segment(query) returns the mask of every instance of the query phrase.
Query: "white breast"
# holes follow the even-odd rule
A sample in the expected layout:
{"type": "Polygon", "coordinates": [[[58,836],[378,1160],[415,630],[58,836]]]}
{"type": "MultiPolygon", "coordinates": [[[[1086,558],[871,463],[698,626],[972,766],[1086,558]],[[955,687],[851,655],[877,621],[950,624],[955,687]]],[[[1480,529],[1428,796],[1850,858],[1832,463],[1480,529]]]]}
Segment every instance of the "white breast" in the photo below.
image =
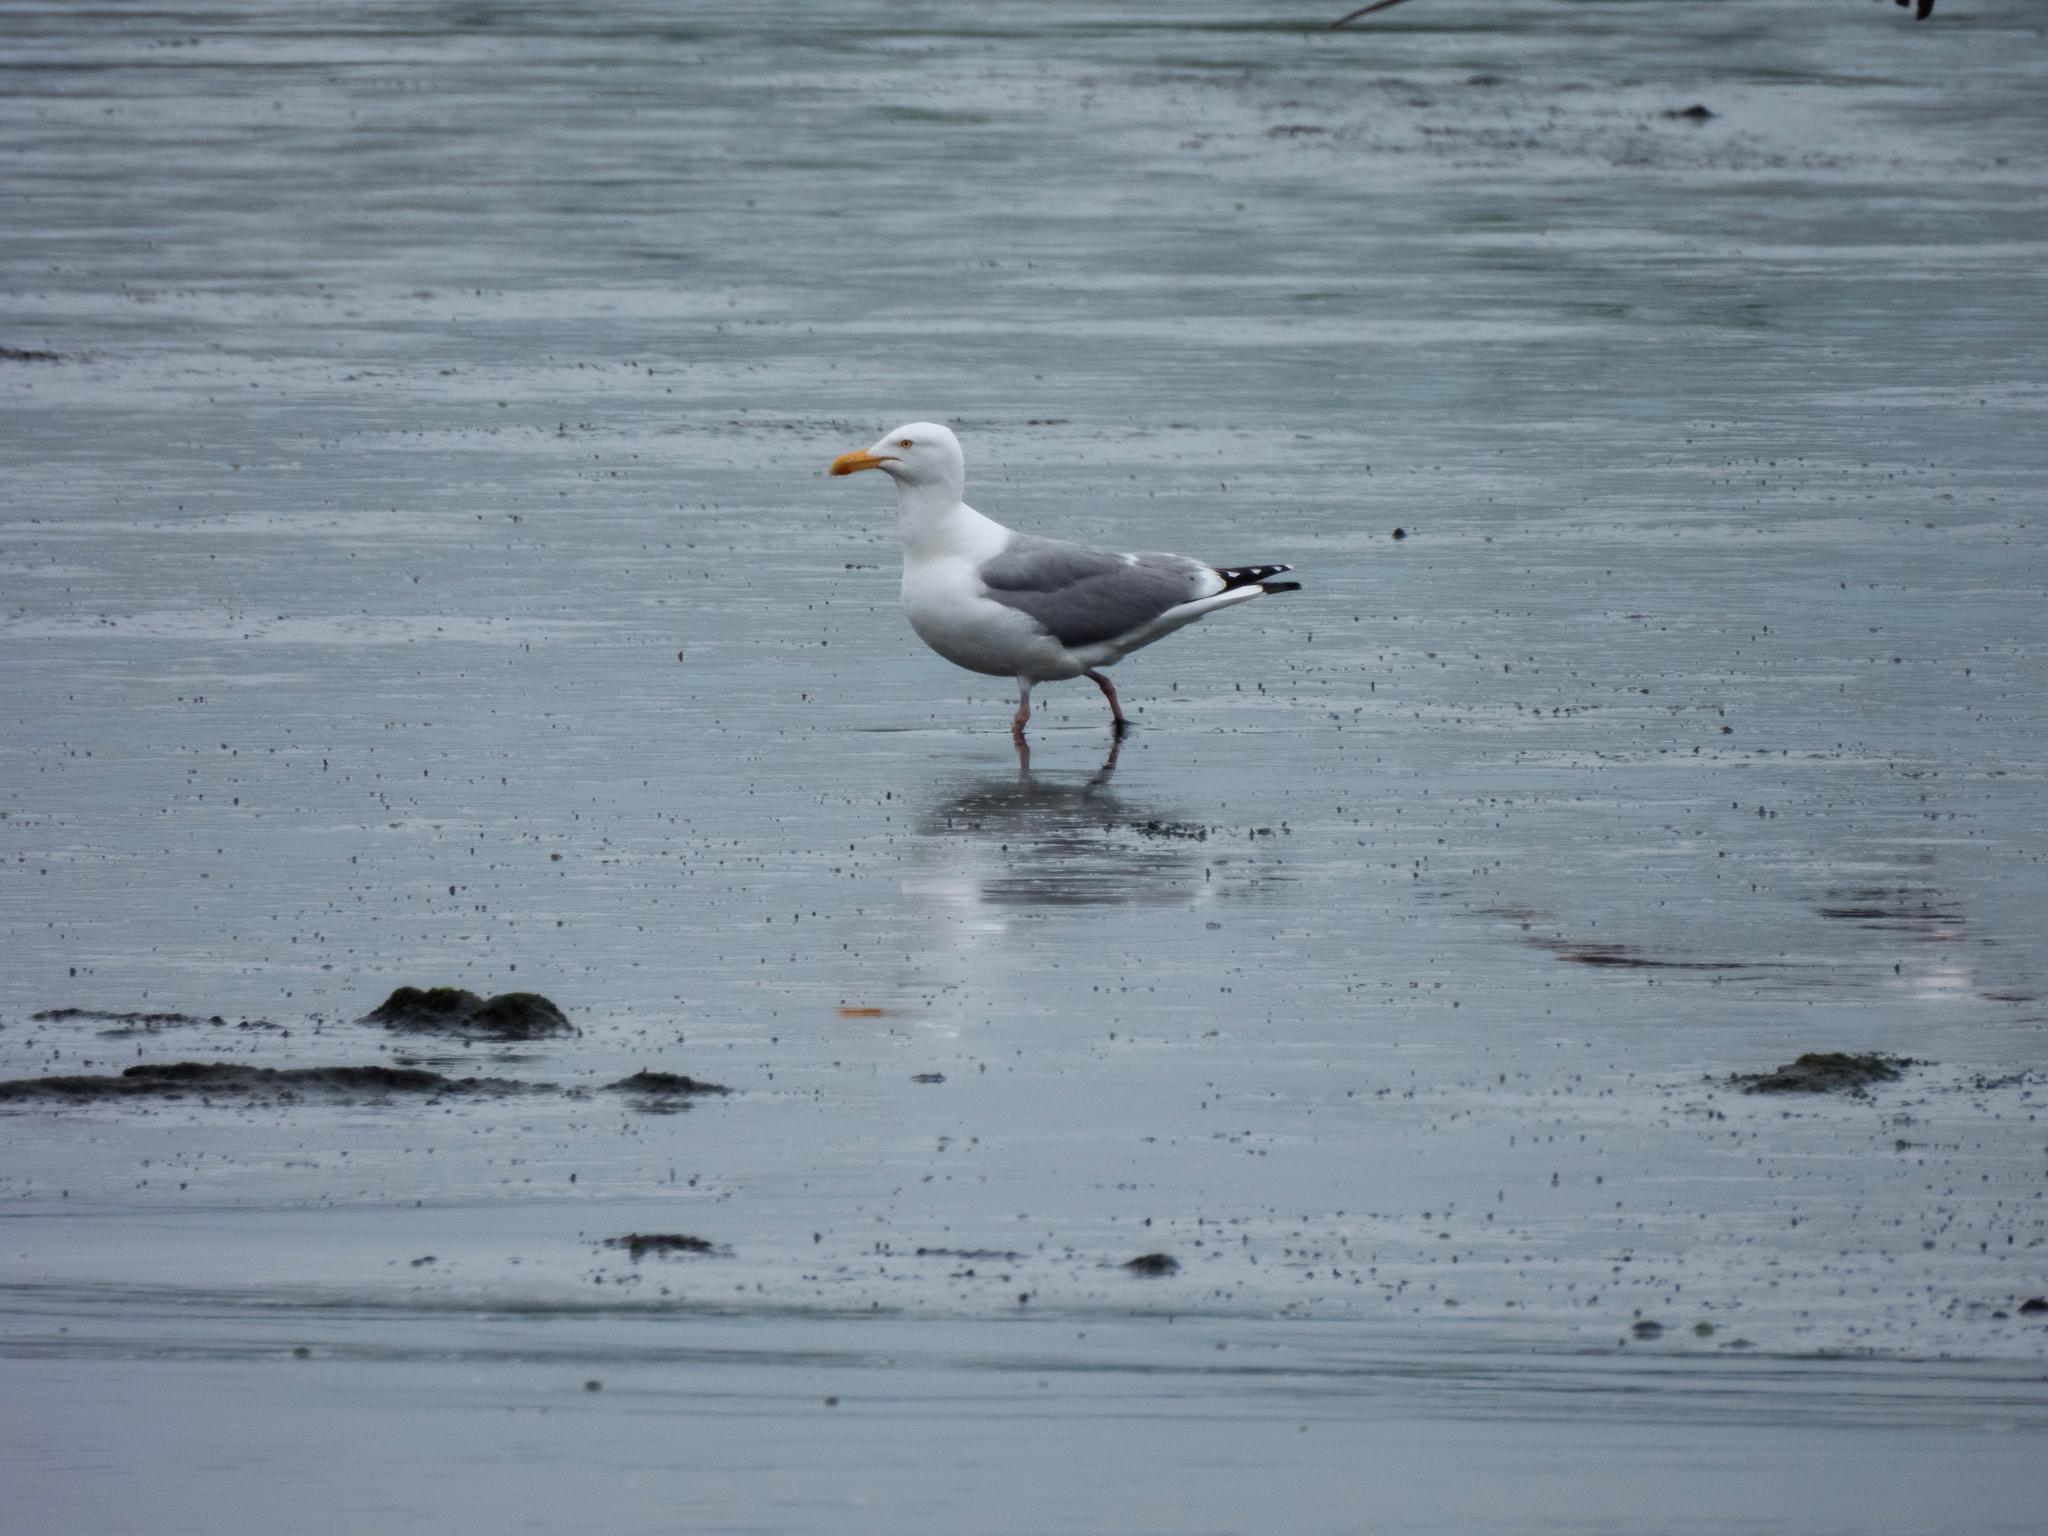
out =
{"type": "Polygon", "coordinates": [[[978,567],[1001,552],[1014,536],[1011,531],[957,500],[936,503],[905,493],[901,526],[904,551],[903,602],[911,627],[928,646],[954,664],[979,673],[1041,681],[1076,677],[1083,668],[1028,615],[987,598],[978,567]]]}
{"type": "Polygon", "coordinates": [[[1079,669],[1068,661],[1064,649],[1048,638],[1027,615],[986,598],[973,561],[958,556],[906,561],[902,588],[904,607],[912,628],[929,647],[954,664],[982,674],[1011,677],[1029,675],[1038,680],[1075,676],[1079,669]]]}

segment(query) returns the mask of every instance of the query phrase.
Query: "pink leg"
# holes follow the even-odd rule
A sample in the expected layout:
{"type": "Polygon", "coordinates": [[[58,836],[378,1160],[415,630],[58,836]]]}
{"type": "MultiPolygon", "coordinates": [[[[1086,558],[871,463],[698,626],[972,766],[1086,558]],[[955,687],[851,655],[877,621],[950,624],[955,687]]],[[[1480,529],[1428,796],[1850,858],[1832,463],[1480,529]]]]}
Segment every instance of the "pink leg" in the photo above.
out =
{"type": "Polygon", "coordinates": [[[1114,730],[1108,756],[1091,780],[1088,787],[1092,789],[1099,788],[1108,783],[1116,768],[1124,734],[1122,730],[1114,730]]]}
{"type": "Polygon", "coordinates": [[[1024,734],[1025,727],[1031,717],[1030,697],[1031,685],[1029,679],[1019,678],[1019,705],[1013,717],[1013,735],[1021,739],[1024,734]]]}
{"type": "Polygon", "coordinates": [[[1098,686],[1109,703],[1112,712],[1115,731],[1119,736],[1129,728],[1129,724],[1121,709],[1117,693],[1113,684],[1107,675],[1095,670],[1089,670],[1083,674],[1098,686]]]}

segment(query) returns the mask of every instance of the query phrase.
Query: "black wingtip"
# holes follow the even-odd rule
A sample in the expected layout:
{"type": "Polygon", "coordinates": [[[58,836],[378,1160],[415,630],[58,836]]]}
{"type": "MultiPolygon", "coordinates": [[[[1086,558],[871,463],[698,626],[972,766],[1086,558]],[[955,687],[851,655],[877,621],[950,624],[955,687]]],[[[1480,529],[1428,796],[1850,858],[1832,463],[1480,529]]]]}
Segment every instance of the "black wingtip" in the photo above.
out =
{"type": "MultiPolygon", "coordinates": [[[[1224,580],[1224,591],[1266,583],[1267,579],[1290,570],[1291,566],[1284,564],[1263,564],[1238,567],[1212,567],[1216,574],[1224,580]]],[[[1283,584],[1288,587],[1298,584],[1283,584]]]]}
{"type": "Polygon", "coordinates": [[[1284,582],[1266,582],[1260,583],[1262,591],[1269,594],[1302,590],[1302,583],[1293,581],[1284,582]]]}

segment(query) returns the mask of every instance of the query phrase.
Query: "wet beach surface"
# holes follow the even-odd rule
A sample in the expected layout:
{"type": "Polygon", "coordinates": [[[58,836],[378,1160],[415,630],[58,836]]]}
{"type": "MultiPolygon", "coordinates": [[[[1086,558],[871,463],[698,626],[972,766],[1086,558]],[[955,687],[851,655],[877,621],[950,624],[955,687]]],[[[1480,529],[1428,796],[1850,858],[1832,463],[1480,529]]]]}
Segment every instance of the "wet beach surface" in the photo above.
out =
{"type": "Polygon", "coordinates": [[[1201,2],[1166,20],[1150,7],[606,8],[600,18],[513,4],[4,11],[0,290],[0,1080],[141,1080],[148,1091],[0,1089],[0,1447],[24,1530],[636,1531],[2033,1531],[2048,1391],[2048,1066],[2044,750],[2048,58],[2036,7],[1946,0],[1932,21],[1853,0],[1624,5],[1419,0],[1346,34],[1311,10],[1201,2]],[[1114,754],[1094,689],[1042,688],[1028,765],[1008,741],[1009,685],[947,668],[903,624],[889,488],[823,478],[830,457],[916,416],[961,430],[975,505],[1033,532],[1295,566],[1305,591],[1214,617],[1117,668],[1137,730],[1114,754]],[[399,985],[551,997],[573,1031],[404,1030],[364,1019],[399,985]],[[1848,1093],[1750,1094],[1736,1077],[1838,1050],[1911,1062],[1848,1093]]]}

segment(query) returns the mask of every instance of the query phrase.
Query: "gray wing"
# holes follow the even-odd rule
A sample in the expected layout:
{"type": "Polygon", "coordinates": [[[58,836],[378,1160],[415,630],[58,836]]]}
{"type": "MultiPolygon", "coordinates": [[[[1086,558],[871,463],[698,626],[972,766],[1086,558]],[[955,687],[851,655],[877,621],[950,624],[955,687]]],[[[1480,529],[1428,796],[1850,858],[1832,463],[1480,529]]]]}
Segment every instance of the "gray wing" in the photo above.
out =
{"type": "Polygon", "coordinates": [[[1174,607],[1221,589],[1215,571],[1190,557],[1167,554],[1120,555],[1055,540],[1017,535],[1002,552],[982,565],[978,572],[990,599],[1027,614],[1070,650],[1129,635],[1174,607]]]}

